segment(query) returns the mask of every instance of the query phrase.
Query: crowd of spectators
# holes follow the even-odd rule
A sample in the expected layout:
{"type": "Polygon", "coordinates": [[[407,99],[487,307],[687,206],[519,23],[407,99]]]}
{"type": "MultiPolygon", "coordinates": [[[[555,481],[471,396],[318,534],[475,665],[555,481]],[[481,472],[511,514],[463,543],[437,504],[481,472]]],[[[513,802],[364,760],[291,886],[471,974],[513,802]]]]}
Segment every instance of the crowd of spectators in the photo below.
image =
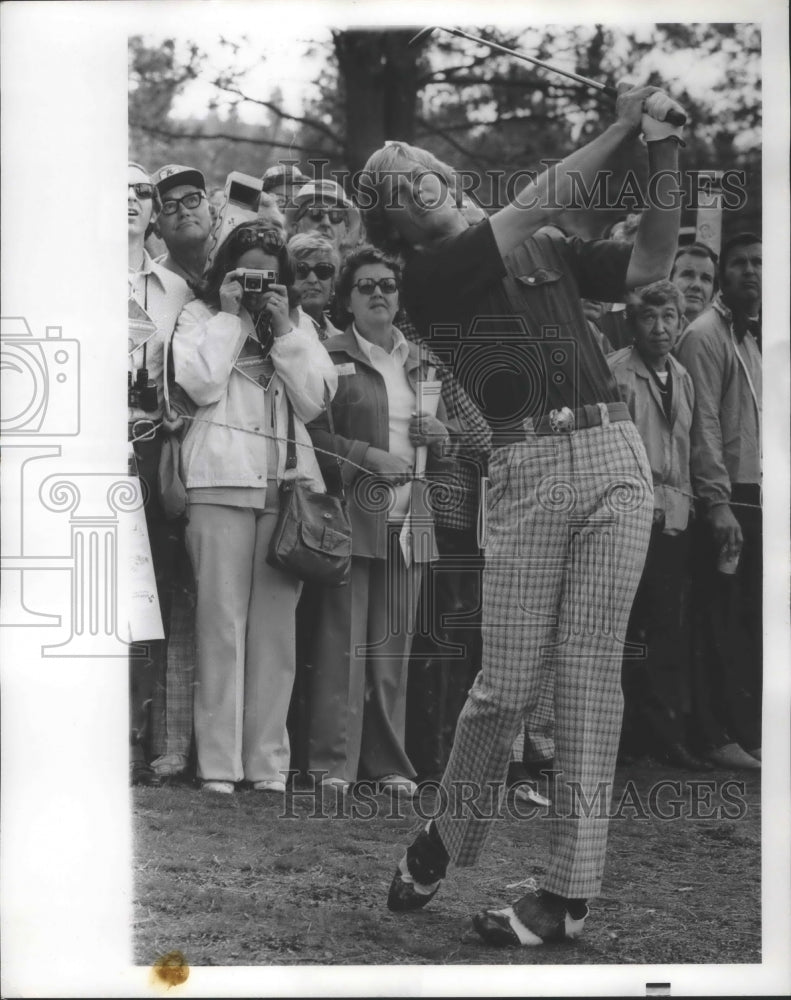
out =
{"type": "MultiPolygon", "coordinates": [[[[146,516],[166,639],[134,649],[130,662],[131,781],[137,785],[197,779],[207,792],[230,794],[245,781],[258,791],[283,795],[290,781],[316,780],[340,792],[364,777],[392,796],[411,797],[419,780],[439,777],[447,761],[457,716],[479,668],[487,461],[498,446],[497,400],[481,394],[479,373],[460,370],[426,335],[426,318],[405,311],[398,250],[379,232],[365,233],[357,205],[338,183],[276,164],[263,173],[258,211],[228,232],[205,269],[225,188],[208,186],[200,168],[169,164],[154,171],[128,164],[129,298],[150,317],[153,331],[130,326],[129,385],[142,367],[157,387],[156,408],[144,408],[129,394],[130,469],[147,484],[146,516]],[[296,476],[321,492],[329,483],[339,454],[350,501],[353,547],[351,581],[343,588],[306,585],[266,562],[292,433],[297,445],[296,476]],[[159,477],[164,441],[177,439],[187,508],[176,518],[160,502],[159,477]],[[262,293],[243,289],[243,269],[276,271],[277,278],[262,293]],[[436,412],[420,409],[420,382],[442,383],[436,412]],[[407,517],[424,533],[406,558],[400,536],[407,517]],[[428,455],[424,475],[413,474],[420,449],[428,455]],[[385,484],[387,503],[374,502],[385,484]],[[336,433],[328,428],[328,399],[336,433]]],[[[681,244],[668,278],[640,288],[624,304],[584,300],[585,320],[645,446],[655,501],[650,545],[626,637],[622,677],[625,705],[621,761],[648,755],[687,770],[761,767],[761,240],[741,232],[716,252],[703,242],[681,244]]],[[[552,691],[543,691],[525,719],[508,778],[530,796],[554,761],[552,691]]],[[[486,213],[469,200],[465,209],[470,226],[488,226],[486,213]]],[[[629,243],[636,229],[627,218],[607,239],[629,243]]]]}

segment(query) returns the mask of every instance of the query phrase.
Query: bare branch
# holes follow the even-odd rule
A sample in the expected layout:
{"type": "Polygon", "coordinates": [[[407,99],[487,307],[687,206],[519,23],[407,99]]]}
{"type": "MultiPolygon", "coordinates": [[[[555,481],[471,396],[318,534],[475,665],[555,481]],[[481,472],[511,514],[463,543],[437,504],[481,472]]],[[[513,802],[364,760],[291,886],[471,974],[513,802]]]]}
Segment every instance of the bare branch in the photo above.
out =
{"type": "MultiPolygon", "coordinates": [[[[537,113],[532,110],[529,114],[517,113],[509,115],[499,115],[495,121],[478,121],[472,120],[442,126],[445,132],[454,132],[471,130],[475,128],[493,128],[504,123],[525,122],[534,124],[539,122],[556,121],[556,116],[544,113],[537,113]]],[[[421,135],[430,134],[424,131],[421,135]]]]}
{"type": "Polygon", "coordinates": [[[337,143],[337,131],[316,119],[288,114],[277,105],[264,99],[252,97],[246,94],[238,88],[228,83],[224,83],[220,80],[213,80],[213,85],[227,93],[232,93],[238,96],[243,100],[266,108],[276,114],[279,118],[289,120],[315,129],[330,138],[337,143]]]}
{"type": "Polygon", "coordinates": [[[430,134],[437,135],[444,139],[456,150],[483,168],[488,165],[492,165],[498,162],[496,158],[484,157],[474,153],[460,143],[447,133],[445,129],[441,128],[435,124],[428,122],[424,119],[418,118],[416,122],[424,128],[424,134],[430,134]]]}
{"type": "Polygon", "coordinates": [[[317,152],[326,153],[326,150],[315,146],[305,146],[294,143],[278,142],[265,139],[235,135],[227,133],[217,133],[209,134],[180,132],[150,125],[142,122],[130,121],[130,127],[138,129],[148,134],[167,139],[178,140],[225,140],[235,142],[289,149],[312,153],[317,152]]]}

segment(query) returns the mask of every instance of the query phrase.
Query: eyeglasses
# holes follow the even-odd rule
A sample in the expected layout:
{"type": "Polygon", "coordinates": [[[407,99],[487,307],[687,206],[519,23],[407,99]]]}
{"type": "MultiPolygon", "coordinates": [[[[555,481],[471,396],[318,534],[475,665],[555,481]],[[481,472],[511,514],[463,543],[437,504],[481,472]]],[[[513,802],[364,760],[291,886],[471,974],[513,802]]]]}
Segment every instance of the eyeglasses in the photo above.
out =
{"type": "Polygon", "coordinates": [[[360,279],[353,283],[352,287],[357,289],[362,294],[368,296],[372,295],[377,288],[381,289],[383,294],[391,294],[398,291],[398,283],[396,279],[392,277],[387,277],[377,280],[366,278],[360,279]]]}
{"type": "Polygon", "coordinates": [[[146,200],[154,198],[154,186],[149,183],[139,182],[128,184],[128,189],[133,190],[136,197],[141,200],[146,200]]]}
{"type": "Polygon", "coordinates": [[[205,193],[201,191],[196,191],[187,194],[180,198],[171,198],[163,201],[161,211],[162,215],[171,215],[176,213],[181,205],[188,209],[196,209],[206,197],[205,193]]]}
{"type": "Polygon", "coordinates": [[[314,207],[305,210],[296,217],[300,219],[306,216],[312,221],[317,223],[321,221],[325,215],[329,217],[330,223],[335,224],[345,222],[347,218],[347,210],[342,208],[314,207]]]}
{"type": "Polygon", "coordinates": [[[233,238],[235,246],[245,250],[259,245],[267,253],[275,255],[285,246],[285,242],[281,234],[277,230],[249,227],[238,231],[233,238]]]}
{"type": "Polygon", "coordinates": [[[313,265],[303,261],[295,263],[295,274],[298,279],[306,279],[311,272],[320,280],[326,280],[332,278],[335,274],[335,267],[332,263],[322,262],[313,265]]]}

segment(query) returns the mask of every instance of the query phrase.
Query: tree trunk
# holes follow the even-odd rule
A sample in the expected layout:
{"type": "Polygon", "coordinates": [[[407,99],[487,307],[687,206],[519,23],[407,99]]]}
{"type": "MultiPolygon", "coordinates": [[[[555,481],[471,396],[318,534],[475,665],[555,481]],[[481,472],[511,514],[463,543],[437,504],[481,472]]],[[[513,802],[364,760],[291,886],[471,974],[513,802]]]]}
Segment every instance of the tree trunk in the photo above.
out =
{"type": "Polygon", "coordinates": [[[407,45],[414,30],[369,31],[352,30],[333,33],[343,96],[346,125],[346,162],[353,173],[361,169],[369,155],[387,139],[399,139],[410,142],[414,139],[417,98],[417,50],[407,45]]]}

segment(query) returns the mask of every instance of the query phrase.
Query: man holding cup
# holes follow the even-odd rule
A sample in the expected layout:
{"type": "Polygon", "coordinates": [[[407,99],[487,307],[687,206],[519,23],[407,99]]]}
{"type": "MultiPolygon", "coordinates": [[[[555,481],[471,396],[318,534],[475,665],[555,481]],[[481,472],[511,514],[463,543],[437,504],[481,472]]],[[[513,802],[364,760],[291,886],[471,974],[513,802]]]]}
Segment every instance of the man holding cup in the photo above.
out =
{"type": "Polygon", "coordinates": [[[698,627],[703,630],[702,652],[695,669],[699,724],[711,761],[724,767],[758,768],[761,757],[762,609],[761,416],[762,397],[761,340],[762,240],[752,233],[740,233],[725,243],[719,263],[720,290],[708,308],[686,328],[675,351],[693,378],[696,400],[691,452],[692,482],[704,525],[699,542],[697,588],[698,627]]]}

